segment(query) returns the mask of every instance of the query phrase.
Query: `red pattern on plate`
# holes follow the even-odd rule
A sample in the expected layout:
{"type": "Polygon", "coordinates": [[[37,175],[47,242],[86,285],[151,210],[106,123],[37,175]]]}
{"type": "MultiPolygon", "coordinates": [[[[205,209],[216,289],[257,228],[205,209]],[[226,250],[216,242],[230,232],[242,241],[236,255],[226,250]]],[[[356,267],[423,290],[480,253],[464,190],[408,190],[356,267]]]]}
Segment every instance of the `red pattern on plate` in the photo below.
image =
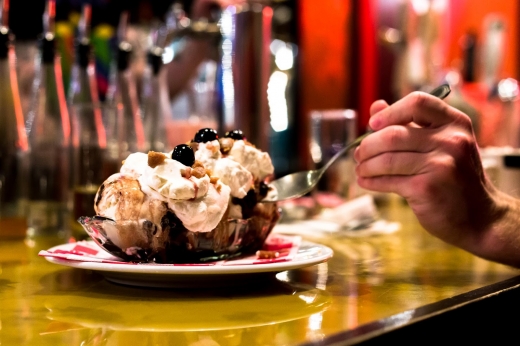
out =
{"type": "Polygon", "coordinates": [[[220,261],[216,262],[202,263],[174,264],[138,263],[124,261],[119,258],[109,254],[92,241],[83,241],[72,243],[64,244],[55,249],[43,250],[39,252],[39,256],[57,258],[68,261],[85,262],[111,263],[132,265],[173,266],[216,266],[249,265],[274,263],[291,261],[298,252],[301,242],[301,236],[289,236],[277,234],[273,234],[268,239],[263,249],[268,251],[279,250],[279,257],[271,259],[260,259],[255,255],[220,261]],[[266,244],[275,244],[274,246],[266,244]]]}

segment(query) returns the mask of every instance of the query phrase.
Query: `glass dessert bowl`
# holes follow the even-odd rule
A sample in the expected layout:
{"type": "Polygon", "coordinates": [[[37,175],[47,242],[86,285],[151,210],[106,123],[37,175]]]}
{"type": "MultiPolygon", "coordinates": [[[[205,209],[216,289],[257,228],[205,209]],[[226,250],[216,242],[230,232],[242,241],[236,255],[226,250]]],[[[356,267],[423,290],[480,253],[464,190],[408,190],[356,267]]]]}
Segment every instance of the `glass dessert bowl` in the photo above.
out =
{"type": "Polygon", "coordinates": [[[196,263],[219,260],[252,253],[261,248],[280,216],[276,203],[259,203],[270,190],[264,179],[273,173],[273,167],[268,154],[256,148],[243,137],[240,131],[232,131],[220,139],[213,129],[201,129],[190,143],[178,145],[171,153],[161,153],[155,152],[130,154],[123,163],[120,172],[111,176],[99,187],[94,203],[97,216],[84,216],[78,220],[87,233],[97,244],[110,253],[127,261],[163,263],[196,263]]]}
{"type": "MultiPolygon", "coordinates": [[[[217,228],[210,232],[204,233],[190,231],[181,226],[170,229],[169,235],[160,240],[157,245],[152,246],[151,242],[147,243],[138,242],[131,244],[120,239],[120,224],[114,220],[100,216],[81,217],[78,221],[93,241],[109,253],[126,261],[142,263],[198,263],[228,259],[242,255],[253,254],[261,248],[276,223],[278,217],[271,220],[254,217],[247,219],[230,219],[220,224],[217,228]]],[[[151,222],[145,220],[142,224],[151,222]]],[[[275,215],[279,215],[277,210],[275,215]]]]}

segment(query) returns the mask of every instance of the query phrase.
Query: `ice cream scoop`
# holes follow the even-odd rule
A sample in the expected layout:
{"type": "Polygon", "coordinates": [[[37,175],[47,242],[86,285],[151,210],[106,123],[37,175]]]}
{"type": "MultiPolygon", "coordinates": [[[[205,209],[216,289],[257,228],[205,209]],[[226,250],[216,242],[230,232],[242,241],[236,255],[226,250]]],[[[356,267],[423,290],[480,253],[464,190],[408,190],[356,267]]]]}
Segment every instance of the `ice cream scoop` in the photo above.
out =
{"type": "Polygon", "coordinates": [[[262,204],[257,202],[265,191],[265,184],[262,179],[270,170],[271,161],[267,155],[243,140],[229,139],[223,151],[213,131],[205,131],[201,139],[208,141],[178,145],[172,153],[161,153],[155,152],[130,154],[123,163],[120,172],[109,177],[100,187],[95,198],[96,216],[85,216],[78,220],[85,230],[96,243],[112,254],[126,260],[139,262],[180,263],[218,260],[256,251],[261,247],[280,216],[276,204],[262,204]],[[239,154],[235,158],[229,154],[235,144],[239,154]],[[262,167],[255,167],[255,162],[262,167]]]}

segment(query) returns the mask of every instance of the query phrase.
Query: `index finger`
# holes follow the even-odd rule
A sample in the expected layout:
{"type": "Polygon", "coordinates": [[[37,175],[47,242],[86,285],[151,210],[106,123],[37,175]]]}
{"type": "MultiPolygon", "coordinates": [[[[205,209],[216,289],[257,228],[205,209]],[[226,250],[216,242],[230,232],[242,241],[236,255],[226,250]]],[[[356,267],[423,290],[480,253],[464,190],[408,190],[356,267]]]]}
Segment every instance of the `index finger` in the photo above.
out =
{"type": "Polygon", "coordinates": [[[436,128],[457,120],[465,114],[448,105],[440,99],[427,93],[415,91],[411,93],[388,107],[373,115],[369,121],[369,126],[374,130],[379,130],[391,125],[405,125],[413,122],[423,127],[436,128]]]}

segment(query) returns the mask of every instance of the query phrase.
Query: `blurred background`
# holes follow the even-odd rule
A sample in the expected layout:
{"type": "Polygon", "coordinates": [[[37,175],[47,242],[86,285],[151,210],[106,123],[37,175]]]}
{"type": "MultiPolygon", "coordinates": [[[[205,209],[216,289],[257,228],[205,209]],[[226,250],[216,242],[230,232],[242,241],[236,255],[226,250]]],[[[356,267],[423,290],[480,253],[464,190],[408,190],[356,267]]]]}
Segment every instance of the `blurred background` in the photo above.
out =
{"type": "MultiPolygon", "coordinates": [[[[520,141],[520,116],[517,105],[519,69],[520,4],[515,0],[488,1],[484,0],[220,0],[215,2],[207,0],[97,0],[13,1],[3,0],[1,43],[13,51],[4,58],[11,63],[0,76],[10,89],[4,92],[13,108],[12,120],[9,124],[7,110],[2,113],[4,137],[10,123],[17,136],[12,142],[18,150],[31,152],[34,158],[3,175],[3,209],[15,197],[8,197],[9,175],[18,177],[24,165],[33,166],[48,155],[35,149],[43,147],[42,132],[60,143],[59,148],[72,148],[68,159],[44,160],[58,162],[60,174],[54,174],[52,178],[88,195],[86,204],[90,204],[96,188],[109,174],[117,171],[121,159],[130,151],[171,150],[175,145],[189,141],[200,127],[213,127],[221,132],[241,128],[250,141],[271,155],[277,176],[321,165],[353,137],[366,131],[370,104],[378,98],[391,103],[414,90],[427,91],[442,83],[449,83],[454,91],[446,101],[471,116],[487,168],[497,184],[501,184],[498,172],[506,171],[516,178],[517,151],[520,141]],[[53,98],[59,120],[59,136],[41,124],[49,124],[53,98]],[[43,72],[46,63],[52,65],[51,78],[43,72]]],[[[51,168],[29,169],[38,181],[31,190],[42,189],[40,178],[51,168]]],[[[9,149],[3,149],[3,170],[7,171],[9,149]]],[[[81,205],[81,198],[76,196],[68,207],[81,205]]],[[[50,199],[48,195],[34,199],[50,199]]],[[[43,186],[52,186],[49,179],[43,186]]]]}
{"type": "MultiPolygon", "coordinates": [[[[379,98],[392,102],[413,90],[430,88],[447,80],[457,92],[457,100],[451,100],[476,118],[482,145],[502,144],[495,137],[506,107],[490,106],[493,100],[511,103],[498,93],[498,84],[508,81],[504,87],[513,87],[518,79],[518,43],[520,7],[516,0],[490,2],[483,0],[372,0],[368,1],[344,0],[325,0],[318,2],[307,0],[251,1],[272,8],[270,48],[271,105],[286,102],[284,112],[275,106],[270,109],[270,128],[265,133],[271,141],[261,144],[272,153],[279,174],[307,167],[310,161],[308,143],[310,114],[312,110],[331,109],[355,109],[358,115],[357,131],[365,131],[370,103],[379,98]],[[484,112],[485,107],[492,107],[492,111],[484,112]]],[[[108,89],[111,62],[116,58],[117,28],[122,11],[128,11],[129,40],[133,43],[132,63],[138,77],[146,62],[146,53],[152,44],[151,32],[166,22],[174,0],[90,0],[56,0],[56,28],[57,44],[63,67],[63,85],[69,86],[74,56],[74,40],[84,3],[92,6],[92,41],[99,93],[103,101],[108,89]]],[[[47,3],[43,0],[11,1],[9,25],[14,37],[19,62],[30,63],[37,53],[38,40],[44,31],[42,17],[47,3]]],[[[20,71],[20,88],[29,88],[35,70],[24,66],[20,71]]],[[[176,40],[165,47],[162,57],[166,65],[173,59],[174,51],[180,44],[176,40]]],[[[171,98],[173,111],[186,112],[187,103],[178,93],[171,98]]],[[[179,3],[190,18],[194,0],[184,0],[179,3]]]]}

